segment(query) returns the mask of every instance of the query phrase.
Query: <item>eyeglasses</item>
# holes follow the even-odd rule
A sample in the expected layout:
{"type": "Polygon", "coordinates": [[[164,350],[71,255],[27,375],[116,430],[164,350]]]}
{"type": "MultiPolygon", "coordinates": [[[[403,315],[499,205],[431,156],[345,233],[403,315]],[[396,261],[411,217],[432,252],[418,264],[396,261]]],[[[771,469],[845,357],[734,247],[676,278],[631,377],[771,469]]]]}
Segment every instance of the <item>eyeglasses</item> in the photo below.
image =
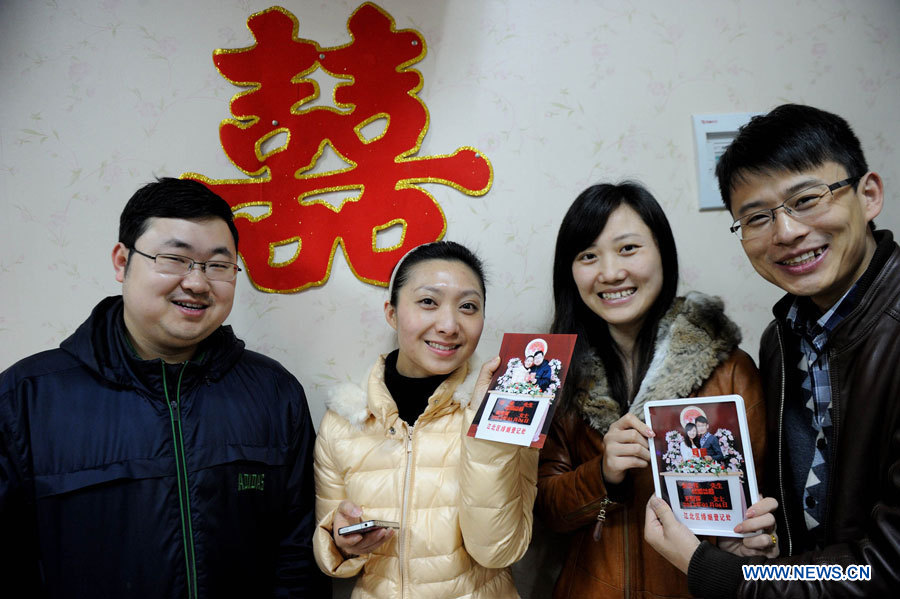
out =
{"type": "Polygon", "coordinates": [[[794,219],[802,223],[809,223],[827,212],[834,197],[833,192],[841,188],[858,182],[861,177],[852,177],[830,184],[818,184],[797,192],[775,208],[757,210],[734,221],[730,229],[741,241],[750,240],[766,234],[771,231],[771,227],[775,219],[775,212],[781,208],[794,219]]]}
{"type": "Polygon", "coordinates": [[[184,256],[173,254],[164,254],[150,255],[133,248],[129,248],[134,252],[154,261],[155,265],[154,270],[161,274],[183,277],[189,274],[195,266],[199,267],[209,281],[232,282],[236,277],[238,272],[242,270],[237,264],[225,261],[212,261],[200,262],[184,256]]]}

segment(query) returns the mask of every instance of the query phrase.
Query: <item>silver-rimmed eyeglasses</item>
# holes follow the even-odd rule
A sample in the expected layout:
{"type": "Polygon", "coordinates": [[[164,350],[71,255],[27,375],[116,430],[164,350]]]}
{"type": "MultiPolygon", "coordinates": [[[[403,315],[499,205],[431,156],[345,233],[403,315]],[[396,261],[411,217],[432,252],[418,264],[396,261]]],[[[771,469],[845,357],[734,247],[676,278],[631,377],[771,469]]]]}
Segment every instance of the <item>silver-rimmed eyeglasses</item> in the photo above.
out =
{"type": "Polygon", "coordinates": [[[858,182],[861,177],[852,177],[830,184],[818,184],[802,190],[794,194],[778,206],[759,210],[749,213],[734,221],[730,229],[741,241],[750,240],[766,234],[771,231],[771,227],[775,219],[775,212],[782,207],[786,213],[797,221],[808,224],[820,216],[827,212],[834,197],[833,192],[838,189],[858,182]]]}
{"type": "Polygon", "coordinates": [[[236,277],[238,272],[242,270],[237,264],[231,262],[214,260],[203,262],[196,261],[188,257],[175,254],[164,254],[150,255],[134,248],[129,248],[134,252],[154,261],[154,270],[161,274],[184,277],[190,273],[195,267],[199,267],[209,281],[232,282],[236,277]]]}

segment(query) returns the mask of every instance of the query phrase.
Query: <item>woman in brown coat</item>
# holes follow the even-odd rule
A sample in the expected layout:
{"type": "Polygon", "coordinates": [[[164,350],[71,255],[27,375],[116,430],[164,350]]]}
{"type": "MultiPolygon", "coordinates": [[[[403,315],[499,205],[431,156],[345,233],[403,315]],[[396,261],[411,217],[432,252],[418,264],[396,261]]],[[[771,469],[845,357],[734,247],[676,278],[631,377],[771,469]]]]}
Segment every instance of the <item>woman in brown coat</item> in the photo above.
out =
{"type": "MultiPolygon", "coordinates": [[[[581,194],[570,208],[561,225],[557,241],[553,277],[555,312],[552,332],[579,334],[571,379],[575,384],[566,393],[541,454],[536,511],[550,529],[572,533],[568,554],[554,591],[554,598],[657,597],[690,597],[685,576],[643,541],[645,506],[654,489],[647,439],[652,433],[640,419],[646,401],[684,397],[738,394],[744,398],[756,465],[761,463],[765,446],[763,401],[758,372],[751,358],[737,347],[741,339],[738,327],[724,315],[721,300],[694,292],[677,298],[678,266],[674,240],[667,219],[653,196],[640,185],[626,183],[618,185],[595,185],[581,194]]],[[[751,507],[760,514],[744,523],[771,538],[773,500],[766,499],[751,507]]],[[[722,538],[718,544],[736,553],[752,554],[760,539],[753,541],[722,538]]]]}

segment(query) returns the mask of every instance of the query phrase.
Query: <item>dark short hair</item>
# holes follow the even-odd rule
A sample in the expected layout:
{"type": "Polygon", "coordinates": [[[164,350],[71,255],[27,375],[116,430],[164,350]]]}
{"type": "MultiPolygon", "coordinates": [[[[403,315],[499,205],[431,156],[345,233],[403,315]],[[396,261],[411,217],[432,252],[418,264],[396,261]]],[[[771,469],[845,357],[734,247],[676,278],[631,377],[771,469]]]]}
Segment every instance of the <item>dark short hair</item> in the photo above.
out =
{"type": "Polygon", "coordinates": [[[699,416],[695,418],[694,423],[701,423],[708,424],[708,419],[704,416],[699,416]]]}
{"type": "Polygon", "coordinates": [[[129,200],[121,213],[120,220],[118,241],[130,249],[134,248],[135,241],[148,230],[150,218],[172,218],[190,220],[222,219],[227,225],[232,235],[236,250],[238,245],[238,232],[235,225],[231,208],[225,200],[201,183],[193,180],[164,177],[145,185],[136,191],[129,200]]]}
{"type": "Polygon", "coordinates": [[[407,283],[412,268],[422,262],[432,260],[458,261],[470,268],[479,280],[482,295],[486,302],[486,290],[484,269],[482,261],[470,250],[461,244],[451,241],[439,241],[418,246],[406,254],[395,267],[390,287],[390,304],[396,307],[399,290],[407,283]]]}
{"type": "Polygon", "coordinates": [[[573,363],[578,377],[582,357],[589,350],[593,350],[601,359],[606,370],[612,397],[624,405],[632,398],[627,397],[627,385],[615,345],[609,333],[607,324],[588,307],[581,298],[572,273],[572,265],[578,253],[589,247],[603,231],[611,214],[621,205],[627,205],[637,213],[653,234],[661,259],[663,281],[659,295],[647,313],[635,346],[637,357],[634,374],[637,390],[652,358],[658,323],[672,303],[676,295],[679,277],[677,252],[671,228],[662,208],[651,193],[639,183],[626,181],[616,184],[598,184],[585,189],[575,200],[564,217],[557,236],[553,270],[554,317],[551,329],[552,333],[574,333],[578,335],[573,363]]]}
{"type": "Polygon", "coordinates": [[[837,115],[809,106],[793,104],[785,104],[777,107],[767,114],[753,117],[747,124],[740,128],[737,136],[718,160],[716,173],[723,202],[730,212],[732,190],[748,174],[787,172],[799,172],[816,168],[827,162],[834,162],[843,166],[849,178],[861,177],[869,170],[859,141],[847,121],[837,115]]]}

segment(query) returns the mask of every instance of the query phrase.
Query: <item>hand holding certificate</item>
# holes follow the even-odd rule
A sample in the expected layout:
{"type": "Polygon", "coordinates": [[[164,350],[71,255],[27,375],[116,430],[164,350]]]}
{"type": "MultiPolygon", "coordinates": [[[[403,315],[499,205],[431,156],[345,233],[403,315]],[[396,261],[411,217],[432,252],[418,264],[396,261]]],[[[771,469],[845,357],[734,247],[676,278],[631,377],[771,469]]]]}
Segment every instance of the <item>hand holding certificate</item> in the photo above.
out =
{"type": "Polygon", "coordinates": [[[495,372],[469,430],[468,436],[483,439],[539,448],[543,446],[570,362],[577,335],[506,333],[503,338],[500,350],[501,365],[495,372]]]}
{"type": "Polygon", "coordinates": [[[735,527],[744,520],[748,507],[759,500],[754,466],[743,400],[739,395],[678,399],[648,402],[645,407],[645,419],[656,435],[649,440],[656,495],[669,503],[676,518],[696,534],[737,537],[752,536],[756,531],[735,532],[735,527]]]}

